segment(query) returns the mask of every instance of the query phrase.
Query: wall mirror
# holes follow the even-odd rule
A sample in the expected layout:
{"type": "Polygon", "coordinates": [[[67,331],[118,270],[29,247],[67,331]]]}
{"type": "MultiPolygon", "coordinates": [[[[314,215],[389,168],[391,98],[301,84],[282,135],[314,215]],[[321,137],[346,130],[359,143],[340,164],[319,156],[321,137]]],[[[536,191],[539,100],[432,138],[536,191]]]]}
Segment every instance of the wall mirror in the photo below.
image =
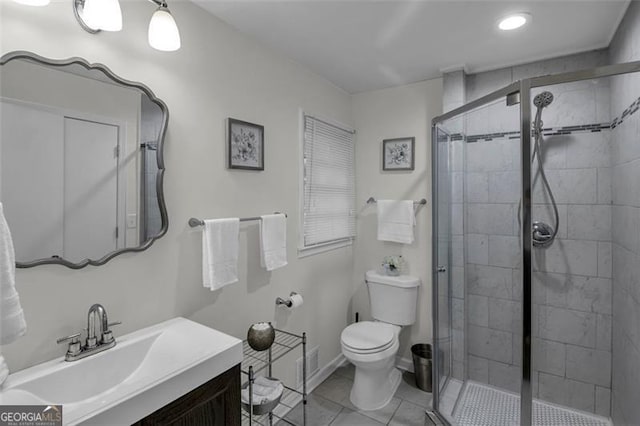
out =
{"type": "Polygon", "coordinates": [[[103,65],[89,63],[83,59],[52,60],[27,52],[12,52],[0,57],[0,200],[13,237],[17,267],[30,267],[42,264],[61,264],[74,269],[105,263],[118,254],[146,249],[158,238],[166,233],[168,221],[163,192],[163,142],[168,120],[168,108],[145,85],[120,78],[103,65]]]}

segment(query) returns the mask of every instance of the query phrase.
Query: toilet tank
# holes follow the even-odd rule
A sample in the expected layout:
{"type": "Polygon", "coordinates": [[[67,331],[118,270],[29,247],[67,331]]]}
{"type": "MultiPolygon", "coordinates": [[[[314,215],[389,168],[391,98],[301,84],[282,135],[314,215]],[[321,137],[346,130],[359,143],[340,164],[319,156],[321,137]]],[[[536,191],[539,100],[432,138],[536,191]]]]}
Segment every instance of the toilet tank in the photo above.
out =
{"type": "Polygon", "coordinates": [[[365,277],[369,292],[372,317],[377,320],[396,325],[409,325],[414,323],[416,319],[416,313],[418,290],[420,283],[419,278],[406,275],[394,276],[383,275],[374,270],[366,272],[365,277]]]}

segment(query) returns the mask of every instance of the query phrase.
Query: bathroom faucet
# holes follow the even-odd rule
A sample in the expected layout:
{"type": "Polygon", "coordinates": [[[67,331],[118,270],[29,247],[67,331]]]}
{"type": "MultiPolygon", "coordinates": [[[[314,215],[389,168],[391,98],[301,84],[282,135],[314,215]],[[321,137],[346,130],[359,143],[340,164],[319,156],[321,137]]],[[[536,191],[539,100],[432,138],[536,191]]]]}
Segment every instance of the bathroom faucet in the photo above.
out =
{"type": "Polygon", "coordinates": [[[93,304],[88,311],[88,318],[86,348],[95,348],[100,342],[109,343],[113,338],[110,331],[108,329],[108,318],[105,310],[103,306],[99,304],[93,304]],[[109,341],[105,341],[105,332],[108,333],[109,341]]]}
{"type": "Polygon", "coordinates": [[[58,344],[69,341],[67,352],[65,356],[65,361],[73,361],[81,359],[93,354],[98,353],[113,347],[116,342],[109,327],[121,324],[120,322],[109,323],[107,314],[105,308],[100,304],[95,304],[90,307],[87,317],[87,338],[84,346],[81,346],[80,339],[80,332],[57,340],[58,344]]]}

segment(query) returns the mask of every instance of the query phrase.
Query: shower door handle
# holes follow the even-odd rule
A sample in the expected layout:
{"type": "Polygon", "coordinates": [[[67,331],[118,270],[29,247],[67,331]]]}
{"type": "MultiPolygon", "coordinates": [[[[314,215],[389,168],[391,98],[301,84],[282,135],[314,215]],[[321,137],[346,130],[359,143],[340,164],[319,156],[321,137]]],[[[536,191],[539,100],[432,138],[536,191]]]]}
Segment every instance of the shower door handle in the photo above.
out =
{"type": "Polygon", "coordinates": [[[446,267],[444,266],[438,266],[437,268],[437,272],[439,273],[443,273],[447,271],[446,267]]]}

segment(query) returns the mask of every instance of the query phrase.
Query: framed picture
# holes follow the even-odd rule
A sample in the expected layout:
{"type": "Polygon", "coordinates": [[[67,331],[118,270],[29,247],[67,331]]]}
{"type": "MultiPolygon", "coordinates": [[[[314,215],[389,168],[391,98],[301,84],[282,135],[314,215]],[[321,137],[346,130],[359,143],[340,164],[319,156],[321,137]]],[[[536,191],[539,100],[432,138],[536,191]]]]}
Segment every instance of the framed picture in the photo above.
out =
{"type": "Polygon", "coordinates": [[[414,155],[415,141],[415,137],[408,137],[404,138],[388,139],[383,140],[383,171],[404,170],[414,170],[415,162],[414,155]]]}
{"type": "Polygon", "coordinates": [[[227,147],[228,153],[228,168],[233,169],[258,170],[264,170],[264,126],[247,122],[231,118],[228,118],[227,147]]]}

